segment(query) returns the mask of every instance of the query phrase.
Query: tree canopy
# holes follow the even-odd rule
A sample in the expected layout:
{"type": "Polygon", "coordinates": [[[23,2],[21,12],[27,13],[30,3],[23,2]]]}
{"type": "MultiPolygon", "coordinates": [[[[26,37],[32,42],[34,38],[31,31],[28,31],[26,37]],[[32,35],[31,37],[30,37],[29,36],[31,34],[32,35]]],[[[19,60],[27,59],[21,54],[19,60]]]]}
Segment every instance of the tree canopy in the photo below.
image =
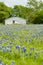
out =
{"type": "Polygon", "coordinates": [[[32,8],[33,10],[34,11],[30,12],[30,15],[28,17],[27,23],[31,23],[38,24],[43,23],[43,1],[41,0],[40,1],[34,0],[28,0],[28,4],[27,2],[29,8],[32,8]]]}
{"type": "Polygon", "coordinates": [[[12,9],[4,4],[3,2],[0,2],[0,23],[3,23],[5,19],[12,16],[12,15],[11,12],[12,14],[12,9]]]}
{"type": "Polygon", "coordinates": [[[41,0],[37,1],[39,0],[28,0],[27,4],[29,4],[27,5],[35,10],[42,10],[43,8],[43,1],[41,0]]]}
{"type": "Polygon", "coordinates": [[[14,16],[24,18],[28,21],[26,21],[28,25],[29,23],[38,24],[43,23],[43,1],[41,0],[37,1],[39,0],[28,0],[27,3],[28,6],[24,7],[26,6],[19,5],[15,5],[14,8],[11,8],[7,6],[2,2],[0,2],[0,23],[3,23],[5,19],[13,16],[16,17],[14,16]]]}
{"type": "Polygon", "coordinates": [[[14,8],[14,15],[20,17],[25,18],[26,19],[28,15],[29,11],[29,8],[25,7],[21,5],[15,5],[14,8]]]}

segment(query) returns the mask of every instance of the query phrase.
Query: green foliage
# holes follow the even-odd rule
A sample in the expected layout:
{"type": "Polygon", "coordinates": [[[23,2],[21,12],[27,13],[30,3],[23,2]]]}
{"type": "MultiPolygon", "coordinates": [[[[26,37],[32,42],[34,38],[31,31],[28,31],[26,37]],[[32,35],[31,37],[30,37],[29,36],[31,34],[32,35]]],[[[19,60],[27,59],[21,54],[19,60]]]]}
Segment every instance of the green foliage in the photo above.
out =
{"type": "Polygon", "coordinates": [[[43,65],[43,25],[24,25],[26,26],[22,25],[9,25],[11,26],[7,25],[8,26],[4,25],[0,25],[0,65],[39,65],[43,65]],[[23,51],[26,50],[25,52],[23,51]],[[11,31],[11,29],[12,29],[12,30],[11,31]],[[3,63],[5,64],[2,64],[3,63]],[[13,63],[14,64],[12,64],[12,63],[13,63]]]}
{"type": "Polygon", "coordinates": [[[38,24],[43,23],[43,4],[42,0],[39,1],[39,2],[36,0],[29,0],[28,3],[29,8],[32,8],[33,10],[34,11],[30,12],[30,16],[29,14],[27,21],[28,25],[30,23],[38,24]]]}
{"type": "Polygon", "coordinates": [[[38,10],[43,9],[43,1],[42,0],[36,1],[38,0],[29,0],[27,4],[29,4],[27,5],[35,10],[38,10]]]}
{"type": "Polygon", "coordinates": [[[33,22],[35,24],[41,24],[39,23],[43,24],[43,10],[39,12],[38,13],[33,22]]]}
{"type": "Polygon", "coordinates": [[[3,2],[0,2],[0,23],[3,23],[5,19],[12,16],[12,9],[4,4],[3,2]]]}
{"type": "Polygon", "coordinates": [[[34,0],[28,0],[27,5],[28,3],[28,7],[27,7],[20,5],[15,5],[14,8],[11,8],[7,6],[2,2],[0,2],[0,23],[4,23],[4,20],[7,18],[14,16],[18,17],[25,18],[27,21],[26,20],[27,24],[33,23],[36,24],[40,23],[38,24],[43,23],[43,1],[41,0],[40,1],[34,0]]]}
{"type": "Polygon", "coordinates": [[[14,15],[17,16],[21,17],[26,19],[28,15],[29,11],[28,13],[29,9],[29,8],[19,5],[15,5],[14,8],[14,15]]]}
{"type": "Polygon", "coordinates": [[[29,0],[28,2],[28,6],[30,7],[26,7],[19,5],[14,6],[13,11],[14,9],[14,15],[20,17],[25,18],[27,20],[27,24],[34,23],[34,24],[37,23],[35,24],[42,23],[43,23],[43,4],[42,0],[39,1],[35,0],[29,0]]]}

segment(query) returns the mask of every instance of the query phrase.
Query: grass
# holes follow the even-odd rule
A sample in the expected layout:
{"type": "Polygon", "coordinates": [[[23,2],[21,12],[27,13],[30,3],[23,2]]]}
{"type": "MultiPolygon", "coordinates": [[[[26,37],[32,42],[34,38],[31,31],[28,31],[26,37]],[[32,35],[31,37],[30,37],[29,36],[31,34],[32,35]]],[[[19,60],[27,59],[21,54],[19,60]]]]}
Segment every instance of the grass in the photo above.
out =
{"type": "Polygon", "coordinates": [[[10,65],[43,65],[43,25],[3,25],[1,26],[0,24],[0,64],[2,64],[7,65],[5,64],[10,65]]]}

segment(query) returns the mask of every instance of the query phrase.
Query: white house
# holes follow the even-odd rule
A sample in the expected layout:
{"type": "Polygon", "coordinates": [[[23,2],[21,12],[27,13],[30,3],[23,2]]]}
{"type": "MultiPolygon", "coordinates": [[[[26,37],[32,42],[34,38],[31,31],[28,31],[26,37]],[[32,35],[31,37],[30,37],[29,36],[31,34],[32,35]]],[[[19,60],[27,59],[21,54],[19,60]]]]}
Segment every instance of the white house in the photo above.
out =
{"type": "Polygon", "coordinates": [[[26,24],[26,20],[22,18],[18,17],[12,17],[5,20],[5,25],[10,24],[26,24]]]}

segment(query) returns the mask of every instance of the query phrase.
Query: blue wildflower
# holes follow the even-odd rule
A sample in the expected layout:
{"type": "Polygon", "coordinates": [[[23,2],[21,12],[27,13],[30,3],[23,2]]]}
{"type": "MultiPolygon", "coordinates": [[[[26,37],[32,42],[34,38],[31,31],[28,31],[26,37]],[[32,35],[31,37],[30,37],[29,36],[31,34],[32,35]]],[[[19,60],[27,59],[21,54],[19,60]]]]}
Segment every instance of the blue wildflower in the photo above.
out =
{"type": "Polygon", "coordinates": [[[16,46],[17,49],[20,49],[20,46],[16,46]]]}
{"type": "Polygon", "coordinates": [[[15,65],[15,62],[12,62],[11,65],[15,65]]]}
{"type": "Polygon", "coordinates": [[[22,50],[24,52],[26,52],[26,47],[23,47],[22,50]]]}
{"type": "Polygon", "coordinates": [[[32,52],[30,52],[30,56],[32,56],[32,52]]]}
{"type": "Polygon", "coordinates": [[[28,52],[26,52],[26,56],[28,56],[28,52]]]}

